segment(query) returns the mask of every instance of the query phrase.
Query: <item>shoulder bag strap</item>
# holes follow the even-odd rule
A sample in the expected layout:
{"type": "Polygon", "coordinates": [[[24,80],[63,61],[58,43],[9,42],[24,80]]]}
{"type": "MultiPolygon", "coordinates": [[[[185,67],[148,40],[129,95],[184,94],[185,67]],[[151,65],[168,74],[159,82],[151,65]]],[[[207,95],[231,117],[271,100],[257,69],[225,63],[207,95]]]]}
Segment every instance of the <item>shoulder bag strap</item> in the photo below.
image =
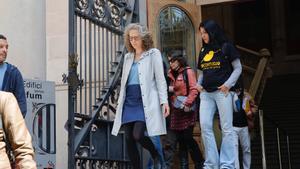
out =
{"type": "Polygon", "coordinates": [[[189,80],[187,70],[188,69],[190,68],[185,68],[183,72],[183,79],[186,83],[187,96],[186,94],[187,97],[189,94],[189,87],[190,89],[189,84],[189,80]]]}

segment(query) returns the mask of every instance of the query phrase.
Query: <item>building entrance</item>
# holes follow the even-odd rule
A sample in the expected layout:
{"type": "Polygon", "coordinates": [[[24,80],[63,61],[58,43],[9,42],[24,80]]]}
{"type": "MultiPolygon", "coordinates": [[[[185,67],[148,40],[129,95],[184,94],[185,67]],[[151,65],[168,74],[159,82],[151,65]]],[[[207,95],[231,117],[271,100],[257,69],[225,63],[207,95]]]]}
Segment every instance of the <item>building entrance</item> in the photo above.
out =
{"type": "Polygon", "coordinates": [[[197,38],[198,28],[200,21],[200,10],[199,6],[193,4],[170,0],[163,0],[159,1],[148,1],[148,25],[153,35],[155,46],[159,48],[164,56],[164,60],[167,61],[167,53],[171,51],[175,51],[181,54],[186,57],[189,65],[196,70],[197,56],[200,46],[201,41],[197,38]]]}

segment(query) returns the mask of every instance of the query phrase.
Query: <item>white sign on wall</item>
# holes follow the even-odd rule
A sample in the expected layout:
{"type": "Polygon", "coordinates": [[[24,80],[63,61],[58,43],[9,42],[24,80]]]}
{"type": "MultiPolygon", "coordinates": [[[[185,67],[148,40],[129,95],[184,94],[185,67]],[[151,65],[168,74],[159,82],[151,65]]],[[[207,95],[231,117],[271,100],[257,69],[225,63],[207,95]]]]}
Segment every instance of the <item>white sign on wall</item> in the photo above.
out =
{"type": "Polygon", "coordinates": [[[56,164],[56,119],[55,96],[55,86],[54,82],[47,81],[43,81],[28,79],[24,79],[25,94],[27,99],[27,113],[25,118],[27,126],[30,132],[32,137],[32,141],[35,152],[35,157],[38,169],[43,169],[45,168],[50,169],[54,169],[56,164]]]}

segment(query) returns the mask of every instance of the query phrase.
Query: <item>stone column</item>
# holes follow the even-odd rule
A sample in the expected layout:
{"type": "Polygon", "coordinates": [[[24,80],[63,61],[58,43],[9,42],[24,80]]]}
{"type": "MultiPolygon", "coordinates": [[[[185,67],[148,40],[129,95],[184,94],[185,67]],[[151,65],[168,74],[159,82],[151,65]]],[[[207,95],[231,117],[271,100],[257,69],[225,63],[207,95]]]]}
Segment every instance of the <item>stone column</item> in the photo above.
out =
{"type": "Polygon", "coordinates": [[[0,11],[0,33],[4,35],[8,38],[9,48],[8,52],[7,61],[15,65],[19,68],[22,73],[24,78],[31,78],[45,80],[46,78],[46,50],[45,17],[45,0],[1,0],[0,11]]]}

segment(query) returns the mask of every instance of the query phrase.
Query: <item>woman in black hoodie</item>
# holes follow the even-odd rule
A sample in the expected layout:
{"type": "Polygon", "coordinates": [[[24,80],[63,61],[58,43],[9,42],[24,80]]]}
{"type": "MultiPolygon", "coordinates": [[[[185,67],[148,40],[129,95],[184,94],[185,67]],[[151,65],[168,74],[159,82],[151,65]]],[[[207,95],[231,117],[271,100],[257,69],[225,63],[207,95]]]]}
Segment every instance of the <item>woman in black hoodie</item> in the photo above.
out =
{"type": "Polygon", "coordinates": [[[199,56],[198,65],[198,69],[200,69],[200,74],[198,80],[198,90],[200,93],[200,123],[203,143],[205,148],[205,158],[204,169],[234,169],[234,162],[235,158],[234,151],[234,145],[232,121],[233,117],[232,96],[229,91],[234,89],[236,82],[241,74],[242,68],[240,61],[240,56],[233,44],[228,41],[222,30],[216,22],[212,20],[208,20],[200,23],[199,29],[203,44],[199,56]],[[213,121],[214,115],[217,109],[219,113],[222,132],[222,141],[219,155],[213,130],[213,121]]]}

